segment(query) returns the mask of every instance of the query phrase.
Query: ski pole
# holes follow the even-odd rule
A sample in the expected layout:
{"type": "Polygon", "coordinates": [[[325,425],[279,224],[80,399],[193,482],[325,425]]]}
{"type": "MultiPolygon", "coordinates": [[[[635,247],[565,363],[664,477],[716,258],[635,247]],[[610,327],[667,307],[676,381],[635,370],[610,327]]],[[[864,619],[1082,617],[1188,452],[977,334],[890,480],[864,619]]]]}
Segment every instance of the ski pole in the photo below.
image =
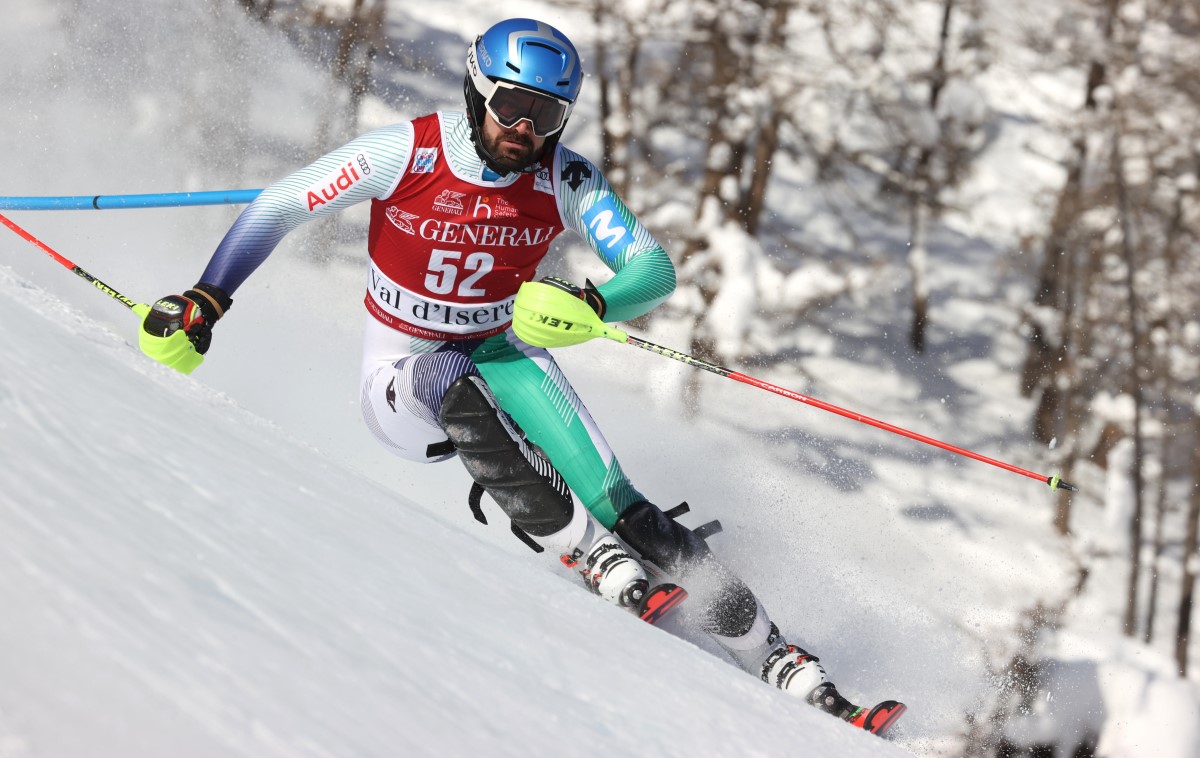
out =
{"type": "Polygon", "coordinates": [[[131,309],[135,309],[140,305],[95,277],[42,242],[2,214],[0,214],[0,222],[20,236],[43,251],[66,268],[89,282],[97,289],[131,309]]]}
{"type": "Polygon", "coordinates": [[[1059,488],[1069,491],[1077,491],[1076,487],[1057,476],[1048,476],[1036,473],[895,425],[867,416],[765,381],[644,340],[627,334],[626,343],[745,384],[762,389],[853,420],[918,441],[1046,483],[1054,490],[1059,488]]]}
{"type": "Polygon", "coordinates": [[[260,189],[120,195],[57,196],[0,196],[0,210],[105,210],[110,209],[174,207],[249,203],[261,193],[260,189]]]}
{"type": "Polygon", "coordinates": [[[1037,473],[832,404],[770,383],[675,350],[651,343],[604,323],[584,301],[559,288],[539,282],[527,282],[521,286],[514,305],[513,328],[519,338],[530,344],[545,347],[562,347],[601,337],[637,347],[757,388],[887,431],[1048,484],[1052,490],[1078,491],[1074,485],[1062,480],[1058,475],[1049,476],[1037,473]]]}

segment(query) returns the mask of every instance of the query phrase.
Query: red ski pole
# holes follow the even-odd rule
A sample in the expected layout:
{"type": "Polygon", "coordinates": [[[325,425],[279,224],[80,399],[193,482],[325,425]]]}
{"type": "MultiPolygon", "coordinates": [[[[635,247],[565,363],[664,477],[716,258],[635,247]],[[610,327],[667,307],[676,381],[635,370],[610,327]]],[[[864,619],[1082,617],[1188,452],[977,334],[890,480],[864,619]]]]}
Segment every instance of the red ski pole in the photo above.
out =
{"type": "Polygon", "coordinates": [[[62,265],[77,275],[91,283],[97,289],[113,298],[130,309],[134,309],[139,304],[125,296],[89,273],[45,244],[4,215],[0,213],[0,222],[29,242],[40,249],[62,265]]]}
{"type": "Polygon", "coordinates": [[[985,463],[1046,483],[1053,489],[1076,491],[1076,487],[1057,476],[1039,474],[1022,468],[936,439],[829,403],[765,381],[632,336],[627,334],[626,343],[684,363],[806,404],[869,425],[985,463]]]}
{"type": "Polygon", "coordinates": [[[585,302],[560,288],[540,282],[528,282],[522,285],[515,302],[513,328],[518,337],[530,344],[545,347],[564,347],[600,337],[631,345],[734,380],[921,442],[1046,483],[1053,490],[1077,491],[1076,487],[1058,477],[1040,474],[983,455],[837,406],[700,359],[690,355],[643,340],[603,322],[585,302]]]}

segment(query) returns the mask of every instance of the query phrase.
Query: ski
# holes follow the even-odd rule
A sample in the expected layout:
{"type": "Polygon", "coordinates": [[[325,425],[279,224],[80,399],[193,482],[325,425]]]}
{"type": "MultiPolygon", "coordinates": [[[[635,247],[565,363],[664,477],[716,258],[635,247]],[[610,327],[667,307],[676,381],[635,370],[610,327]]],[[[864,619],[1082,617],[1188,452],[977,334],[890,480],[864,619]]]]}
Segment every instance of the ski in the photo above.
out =
{"type": "Polygon", "coordinates": [[[846,720],[850,723],[876,735],[882,737],[901,717],[907,711],[907,706],[895,700],[886,700],[870,709],[860,707],[846,720]]]}
{"type": "Polygon", "coordinates": [[[666,583],[657,586],[649,590],[639,603],[638,614],[641,619],[653,625],[658,623],[687,598],[687,591],[675,584],[666,583]]]}

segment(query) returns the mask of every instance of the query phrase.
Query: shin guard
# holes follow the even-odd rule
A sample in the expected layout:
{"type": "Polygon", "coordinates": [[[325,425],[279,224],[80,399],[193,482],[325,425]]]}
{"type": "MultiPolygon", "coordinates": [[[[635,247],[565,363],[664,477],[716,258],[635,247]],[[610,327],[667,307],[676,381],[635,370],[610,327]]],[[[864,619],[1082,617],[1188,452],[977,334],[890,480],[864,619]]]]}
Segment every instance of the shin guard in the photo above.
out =
{"type": "Polygon", "coordinates": [[[483,379],[474,375],[465,375],[454,381],[446,391],[439,414],[439,421],[471,477],[492,497],[516,527],[535,538],[547,536],[562,530],[570,524],[575,508],[569,488],[539,448],[528,442],[502,410],[483,379]]]}

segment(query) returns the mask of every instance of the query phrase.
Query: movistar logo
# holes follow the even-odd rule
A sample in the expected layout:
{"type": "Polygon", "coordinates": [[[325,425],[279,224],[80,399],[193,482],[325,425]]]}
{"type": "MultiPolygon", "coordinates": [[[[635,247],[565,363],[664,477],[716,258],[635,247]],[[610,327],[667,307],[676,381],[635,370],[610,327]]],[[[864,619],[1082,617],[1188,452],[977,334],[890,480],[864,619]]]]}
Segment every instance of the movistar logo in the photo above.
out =
{"type": "Polygon", "coordinates": [[[605,194],[583,214],[582,219],[590,233],[590,239],[602,256],[611,264],[616,265],[618,256],[628,248],[633,241],[633,235],[624,220],[625,211],[622,205],[610,194],[605,194]]]}
{"type": "Polygon", "coordinates": [[[624,226],[619,224],[615,226],[611,225],[614,215],[611,210],[605,210],[594,215],[589,223],[589,227],[598,243],[604,243],[606,247],[610,249],[628,233],[624,226]]]}

